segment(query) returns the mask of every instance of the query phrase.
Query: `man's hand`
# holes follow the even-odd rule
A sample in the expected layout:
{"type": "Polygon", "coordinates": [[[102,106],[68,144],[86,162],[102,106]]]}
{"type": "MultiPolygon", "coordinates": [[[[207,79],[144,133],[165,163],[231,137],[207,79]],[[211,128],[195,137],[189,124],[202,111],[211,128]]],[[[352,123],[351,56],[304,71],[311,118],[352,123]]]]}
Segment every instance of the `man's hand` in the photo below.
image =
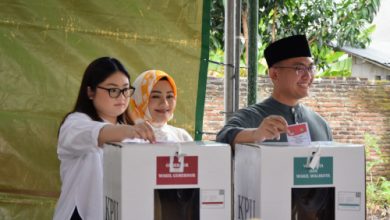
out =
{"type": "Polygon", "coordinates": [[[287,129],[288,125],[286,120],[281,116],[276,115],[273,115],[266,117],[262,122],[257,129],[253,130],[253,136],[254,140],[262,142],[262,141],[276,139],[276,140],[280,140],[280,134],[283,133],[287,132],[287,129]]]}
{"type": "Polygon", "coordinates": [[[288,123],[287,122],[282,116],[275,115],[271,115],[267,117],[266,117],[259,126],[260,127],[254,128],[247,128],[239,132],[236,136],[234,140],[231,144],[234,150],[235,144],[240,143],[247,143],[262,142],[262,141],[275,139],[279,140],[280,138],[280,134],[283,133],[287,132],[288,123]]]}

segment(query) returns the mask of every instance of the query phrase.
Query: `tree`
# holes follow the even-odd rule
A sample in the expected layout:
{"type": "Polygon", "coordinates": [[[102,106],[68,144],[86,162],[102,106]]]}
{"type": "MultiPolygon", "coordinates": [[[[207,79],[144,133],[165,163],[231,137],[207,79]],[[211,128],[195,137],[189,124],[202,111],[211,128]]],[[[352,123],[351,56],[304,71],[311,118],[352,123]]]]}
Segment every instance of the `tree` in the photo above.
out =
{"type": "MultiPolygon", "coordinates": [[[[316,62],[320,69],[324,70],[333,62],[341,57],[342,53],[337,53],[333,50],[341,47],[347,45],[360,48],[365,48],[370,42],[370,35],[375,28],[371,24],[376,13],[379,10],[380,0],[345,0],[331,1],[315,0],[311,1],[305,0],[265,0],[259,2],[259,58],[263,58],[263,50],[269,42],[294,34],[303,33],[307,36],[316,62]]],[[[214,51],[223,48],[223,25],[224,19],[223,0],[213,0],[211,14],[211,50],[214,51]]],[[[243,0],[242,13],[242,27],[245,28],[248,0],[243,0]]],[[[245,29],[242,32],[243,35],[248,32],[245,29]]],[[[243,37],[247,40],[247,35],[243,37]]],[[[259,65],[263,65],[260,61],[259,65]]]]}

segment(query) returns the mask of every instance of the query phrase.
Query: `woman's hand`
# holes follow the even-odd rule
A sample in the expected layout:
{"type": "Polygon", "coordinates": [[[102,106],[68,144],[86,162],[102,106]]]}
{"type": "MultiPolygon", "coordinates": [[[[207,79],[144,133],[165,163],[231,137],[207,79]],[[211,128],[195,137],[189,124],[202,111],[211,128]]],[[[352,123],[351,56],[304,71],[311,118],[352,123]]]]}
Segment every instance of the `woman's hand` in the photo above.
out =
{"type": "Polygon", "coordinates": [[[149,122],[147,121],[134,125],[129,125],[130,128],[131,126],[129,138],[137,138],[147,140],[152,143],[156,143],[156,139],[152,128],[149,122]]]}
{"type": "Polygon", "coordinates": [[[120,142],[127,138],[130,139],[136,138],[140,139],[147,140],[151,143],[156,143],[156,139],[153,131],[151,125],[147,122],[143,122],[135,125],[127,125],[123,124],[117,125],[108,124],[101,128],[99,133],[98,140],[98,146],[102,147],[104,143],[113,142],[120,142]]]}

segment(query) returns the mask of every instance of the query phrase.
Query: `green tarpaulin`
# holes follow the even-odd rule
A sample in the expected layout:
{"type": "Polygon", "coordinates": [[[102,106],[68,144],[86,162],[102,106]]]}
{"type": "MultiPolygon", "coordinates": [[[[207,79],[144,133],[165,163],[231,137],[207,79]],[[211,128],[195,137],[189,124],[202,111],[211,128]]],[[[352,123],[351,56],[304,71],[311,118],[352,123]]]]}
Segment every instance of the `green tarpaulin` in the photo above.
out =
{"type": "Polygon", "coordinates": [[[199,139],[202,123],[208,51],[208,43],[209,1],[193,0],[179,0],[171,1],[149,0],[108,1],[96,0],[92,1],[26,0],[2,0],[0,4],[0,191],[0,219],[51,219],[60,190],[59,163],[56,152],[57,133],[59,124],[64,115],[71,110],[75,102],[83,72],[88,64],[96,58],[103,56],[111,56],[119,59],[126,67],[133,79],[142,72],[149,69],[159,69],[170,73],[174,78],[178,87],[178,99],[173,124],[186,129],[199,139]]]}

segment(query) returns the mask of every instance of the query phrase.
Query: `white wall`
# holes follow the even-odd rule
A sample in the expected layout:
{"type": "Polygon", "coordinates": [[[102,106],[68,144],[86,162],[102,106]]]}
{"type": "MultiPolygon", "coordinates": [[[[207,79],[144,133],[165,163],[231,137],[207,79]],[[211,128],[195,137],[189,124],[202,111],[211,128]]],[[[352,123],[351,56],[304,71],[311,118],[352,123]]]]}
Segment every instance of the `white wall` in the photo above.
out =
{"type": "Polygon", "coordinates": [[[352,57],[352,76],[362,78],[366,78],[370,80],[374,80],[376,76],[381,76],[381,80],[389,80],[390,74],[390,70],[378,66],[370,62],[356,57],[352,57]]]}

